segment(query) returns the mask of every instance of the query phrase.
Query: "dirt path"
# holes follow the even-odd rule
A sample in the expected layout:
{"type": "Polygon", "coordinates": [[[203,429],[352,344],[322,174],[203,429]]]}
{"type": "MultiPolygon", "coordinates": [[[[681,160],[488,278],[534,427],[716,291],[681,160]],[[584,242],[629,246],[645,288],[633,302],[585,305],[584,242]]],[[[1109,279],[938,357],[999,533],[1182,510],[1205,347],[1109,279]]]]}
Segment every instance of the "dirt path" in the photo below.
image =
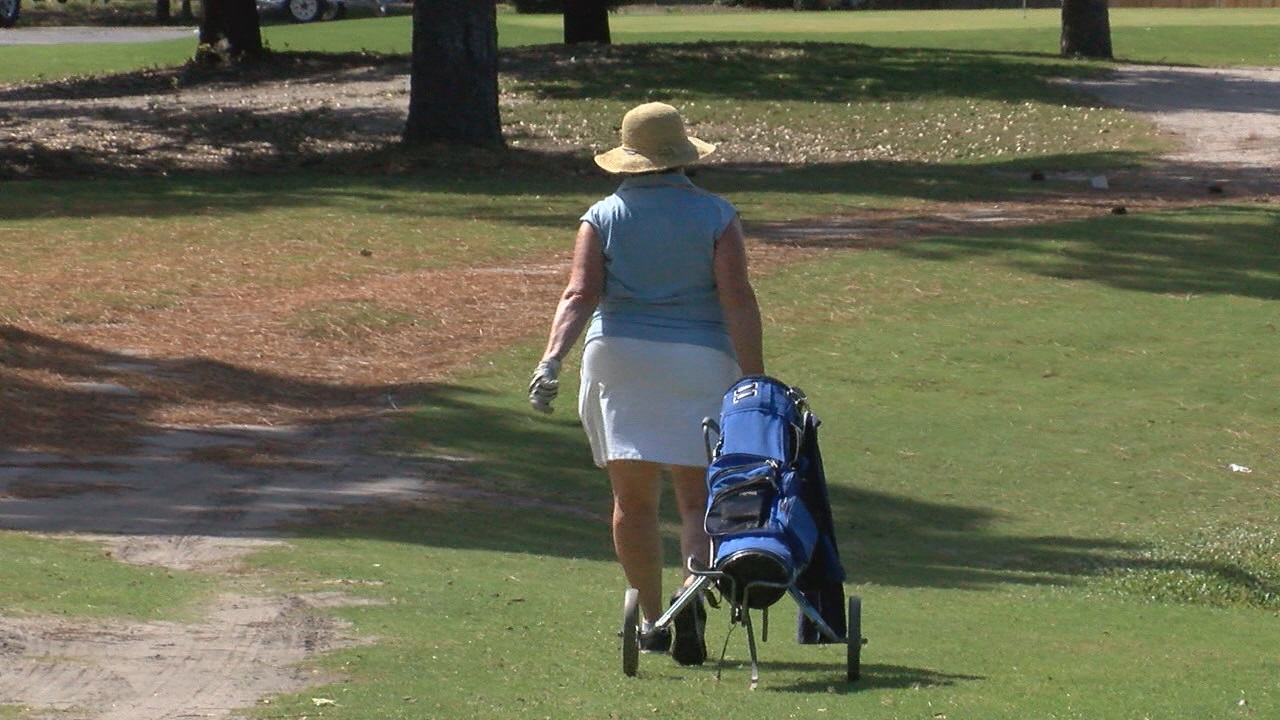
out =
{"type": "Polygon", "coordinates": [[[150,42],[189,38],[194,38],[196,27],[125,27],[69,26],[29,27],[20,25],[0,33],[0,45],[53,45],[150,42]]]}
{"type": "MultiPolygon", "coordinates": [[[[45,533],[74,533],[104,544],[119,561],[218,573],[229,569],[241,554],[281,539],[275,529],[281,521],[304,511],[380,499],[421,499],[446,489],[431,479],[432,467],[378,452],[378,421],[349,424],[174,426],[146,436],[132,453],[79,455],[0,452],[0,528],[45,533]]],[[[301,670],[299,664],[317,653],[355,641],[324,609],[351,601],[338,594],[280,597],[225,594],[215,599],[201,623],[93,623],[62,618],[0,617],[0,704],[20,704],[61,720],[162,720],[191,717],[226,718],[272,694],[297,690],[322,680],[301,670]]],[[[1112,104],[1149,114],[1161,129],[1184,140],[1183,149],[1170,158],[1173,178],[1129,178],[1157,185],[1224,176],[1250,192],[1275,195],[1280,144],[1280,70],[1228,71],[1120,67],[1112,81],[1078,84],[1112,104]]],[[[1042,222],[1080,209],[1009,204],[1000,209],[950,208],[924,218],[845,218],[822,227],[757,226],[754,235],[809,242],[886,242],[957,226],[1042,222]]],[[[293,101],[306,104],[339,91],[372,136],[393,131],[403,102],[403,78],[381,72],[369,77],[335,76],[331,85],[307,85],[293,101]]],[[[42,100],[37,90],[11,94],[54,131],[80,122],[64,101],[42,100]]],[[[92,362],[161,382],[179,370],[144,360],[132,360],[123,352],[102,355],[92,362]]],[[[79,388],[108,402],[131,403],[131,387],[101,381],[79,388]]],[[[524,319],[508,317],[486,325],[490,344],[514,336],[524,319]]],[[[190,94],[184,100],[189,106],[222,106],[224,99],[190,94]]],[[[191,146],[156,139],[154,151],[188,152],[191,146]]],[[[524,289],[531,293],[554,291],[555,278],[548,276],[524,289]]],[[[35,132],[31,125],[10,119],[11,132],[35,132]]],[[[146,153],[151,139],[142,136],[136,149],[146,153]]],[[[265,108],[281,100],[274,96],[259,100],[265,108]]]]}
{"type": "Polygon", "coordinates": [[[0,690],[7,702],[19,701],[50,717],[105,720],[137,720],[223,717],[261,701],[265,694],[302,689],[324,679],[304,671],[296,665],[312,655],[352,643],[338,621],[321,610],[347,601],[319,596],[279,598],[230,595],[218,597],[199,623],[152,622],[148,623],[109,622],[92,625],[70,620],[35,618],[6,620],[0,633],[4,667],[0,690]]]}
{"type": "MultiPolygon", "coordinates": [[[[433,491],[424,468],[369,452],[367,426],[330,427],[325,430],[248,426],[170,431],[142,439],[136,454],[79,458],[19,453],[0,453],[0,528],[75,535],[103,543],[113,557],[123,562],[213,573],[231,571],[238,556],[277,541],[274,526],[303,511],[371,501],[419,498],[433,491]]],[[[335,592],[301,596],[219,595],[204,611],[205,619],[199,623],[117,621],[94,623],[62,618],[0,617],[0,704],[19,704],[50,711],[63,720],[158,720],[164,718],[225,717],[272,694],[302,689],[321,680],[298,665],[318,653],[355,643],[340,622],[322,610],[354,601],[335,592]]]]}
{"type": "Polygon", "coordinates": [[[1181,141],[1182,148],[1169,158],[1175,162],[1226,168],[1249,168],[1273,175],[1280,166],[1280,69],[1209,69],[1161,66],[1120,66],[1109,80],[1101,81],[1077,81],[1073,86],[1096,95],[1109,104],[1148,115],[1166,132],[1181,141]]]}

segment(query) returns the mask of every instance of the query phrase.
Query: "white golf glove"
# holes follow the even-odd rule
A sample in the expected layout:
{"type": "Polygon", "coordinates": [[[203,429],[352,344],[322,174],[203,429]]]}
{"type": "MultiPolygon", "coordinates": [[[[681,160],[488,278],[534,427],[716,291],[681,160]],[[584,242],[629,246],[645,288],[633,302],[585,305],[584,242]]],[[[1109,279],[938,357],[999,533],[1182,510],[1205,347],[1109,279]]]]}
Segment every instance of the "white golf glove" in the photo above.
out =
{"type": "Polygon", "coordinates": [[[541,361],[534,372],[528,388],[529,401],[532,407],[540,412],[548,414],[554,412],[551,404],[558,394],[559,384],[558,375],[562,364],[559,360],[553,358],[541,361]]]}

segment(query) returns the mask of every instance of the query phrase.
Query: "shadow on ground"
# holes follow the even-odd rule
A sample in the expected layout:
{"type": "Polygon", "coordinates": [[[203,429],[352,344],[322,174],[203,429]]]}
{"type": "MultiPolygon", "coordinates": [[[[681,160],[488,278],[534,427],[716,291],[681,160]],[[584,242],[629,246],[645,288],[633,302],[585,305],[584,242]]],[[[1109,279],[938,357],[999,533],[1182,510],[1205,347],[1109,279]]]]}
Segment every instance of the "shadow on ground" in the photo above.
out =
{"type": "Polygon", "coordinates": [[[968,237],[936,237],[925,242],[898,246],[894,251],[913,258],[952,263],[979,257],[997,257],[1018,271],[1069,281],[1086,281],[1120,289],[1147,293],[1181,295],[1228,295],[1266,300],[1280,299],[1280,207],[1268,204],[1216,206],[1210,211],[1187,208],[1154,214],[1106,215],[1078,222],[996,231],[968,237]]]}
{"type": "MultiPolygon", "coordinates": [[[[0,405],[0,526],[34,531],[272,537],[286,521],[293,532],[307,536],[376,538],[402,543],[611,561],[607,519],[609,500],[602,473],[591,464],[575,417],[534,421],[522,403],[474,388],[442,385],[347,386],[289,378],[197,360],[161,362],[108,353],[5,326],[0,329],[0,369],[5,383],[0,405]],[[285,405],[317,419],[282,428],[239,426],[185,430],[154,424],[147,415],[177,397],[247,405],[285,405]],[[387,444],[386,425],[376,423],[389,394],[420,408],[404,427],[415,443],[412,457],[387,444]],[[84,385],[51,389],[30,378],[49,371],[83,379],[84,385]]],[[[1001,532],[1002,517],[992,509],[926,501],[837,484],[829,492],[851,583],[981,590],[1010,584],[1063,585],[1115,569],[1149,569],[1155,564],[1141,544],[1101,538],[1014,536],[1001,532]]],[[[1256,587],[1265,581],[1230,563],[1186,562],[1187,568],[1240,587],[1256,587]]],[[[668,539],[668,557],[678,557],[673,532],[668,539]]]]}
{"type": "Polygon", "coordinates": [[[861,676],[855,683],[848,683],[842,668],[837,674],[832,674],[832,665],[820,663],[784,663],[764,661],[761,665],[762,674],[775,669],[793,670],[818,679],[778,686],[765,684],[768,691],[810,694],[833,694],[840,695],[875,690],[920,690],[955,686],[962,683],[981,681],[985,677],[902,666],[876,663],[860,665],[861,676]]]}
{"type": "MultiPolygon", "coordinates": [[[[0,88],[0,104],[32,103],[8,124],[20,132],[34,120],[73,124],[86,132],[99,122],[117,128],[99,141],[67,145],[60,136],[7,143],[0,151],[0,177],[14,179],[229,173],[330,172],[341,176],[446,170],[465,176],[477,159],[431,148],[418,152],[401,147],[398,141],[408,110],[408,94],[381,103],[237,103],[220,106],[158,102],[186,93],[230,89],[247,94],[272,81],[342,84],[405,78],[409,70],[409,57],[363,53],[338,54],[278,52],[267,62],[230,71],[189,66],[0,88]],[[234,153],[182,161],[177,151],[187,147],[236,148],[234,153]]],[[[942,50],[878,48],[842,43],[696,43],[667,45],[626,45],[598,48],[543,46],[503,50],[501,71],[521,96],[550,100],[586,98],[631,103],[649,100],[655,91],[677,99],[684,95],[825,104],[841,108],[856,102],[896,102],[951,97],[1090,106],[1092,99],[1055,81],[1062,78],[1094,78],[1104,71],[1086,64],[1031,60],[1011,54],[942,50]],[[654,88],[652,78],[662,78],[663,87],[654,88]]],[[[506,152],[487,164],[520,166],[522,156],[535,155],[526,164],[542,174],[592,172],[586,148],[570,151],[506,152]]],[[[880,186],[877,163],[823,168],[826,182],[815,183],[813,192],[830,192],[832,174],[855,186],[869,174],[868,191],[880,186]]],[[[522,126],[508,124],[508,139],[524,139],[522,126]]],[[[1126,163],[1124,156],[1098,158],[1114,165],[1126,163]]],[[[1092,161],[1076,157],[1073,168],[1092,161]]]]}
{"type": "Polygon", "coordinates": [[[0,325],[0,375],[4,386],[0,398],[0,451],[21,447],[48,453],[76,456],[128,452],[139,435],[157,431],[154,418],[169,406],[206,404],[272,408],[321,424],[371,417],[388,410],[388,398],[398,398],[400,402],[427,401],[442,388],[424,383],[381,385],[346,385],[273,374],[204,358],[143,358],[51,337],[9,325],[0,325]],[[54,377],[71,378],[70,382],[55,381],[54,377]]]}

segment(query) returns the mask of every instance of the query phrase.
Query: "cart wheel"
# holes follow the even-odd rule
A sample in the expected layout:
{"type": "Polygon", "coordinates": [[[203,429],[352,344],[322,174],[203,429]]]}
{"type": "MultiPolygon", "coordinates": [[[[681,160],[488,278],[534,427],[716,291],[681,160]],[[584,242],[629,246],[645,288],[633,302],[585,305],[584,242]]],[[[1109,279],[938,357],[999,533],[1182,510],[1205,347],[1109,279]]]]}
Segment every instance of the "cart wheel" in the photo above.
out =
{"type": "Polygon", "coordinates": [[[857,596],[851,596],[848,600],[847,635],[847,681],[852,682],[860,679],[860,657],[863,640],[861,633],[861,599],[857,596]]]}
{"type": "Polygon", "coordinates": [[[624,594],[624,607],[622,629],[622,667],[624,675],[632,678],[637,674],[639,659],[639,631],[640,611],[638,590],[630,587],[624,594]]]}

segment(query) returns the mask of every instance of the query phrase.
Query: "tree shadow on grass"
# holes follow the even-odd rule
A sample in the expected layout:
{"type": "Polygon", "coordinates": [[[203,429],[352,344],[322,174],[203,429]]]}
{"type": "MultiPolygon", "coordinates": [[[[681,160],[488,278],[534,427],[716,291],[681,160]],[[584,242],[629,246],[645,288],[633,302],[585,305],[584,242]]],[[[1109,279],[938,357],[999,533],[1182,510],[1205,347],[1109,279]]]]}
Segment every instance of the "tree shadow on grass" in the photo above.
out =
{"type": "MultiPolygon", "coordinates": [[[[1069,586],[1117,569],[1141,569],[1151,566],[1147,545],[1139,542],[1105,538],[1050,535],[1010,535],[999,531],[1005,517],[995,510],[868,491],[861,488],[838,485],[830,488],[836,531],[850,583],[912,588],[936,588],[982,590],[1003,586],[1069,586]]],[[[1222,564],[1206,570],[1228,582],[1246,585],[1257,578],[1245,579],[1238,567],[1222,564]]]]}
{"type": "Polygon", "coordinates": [[[1188,295],[1230,295],[1268,300],[1280,299],[1280,212],[1266,205],[1235,205],[1201,209],[1172,210],[1156,214],[1110,216],[1084,221],[991,232],[975,237],[940,237],[920,243],[897,246],[893,251],[909,257],[938,262],[955,262],[985,256],[1024,272],[1064,280],[1085,280],[1120,289],[1150,293],[1188,295]]]}
{"type": "MultiPolygon", "coordinates": [[[[306,532],[365,534],[434,546],[612,560],[608,526],[609,496],[604,473],[592,465],[576,417],[531,420],[527,415],[484,395],[456,391],[421,408],[406,432],[449,468],[445,471],[458,480],[457,492],[445,495],[446,504],[429,503],[397,511],[398,522],[377,521],[377,528],[361,521],[342,530],[326,523],[314,526],[306,532]]],[[[1143,543],[1106,538],[1045,535],[1012,535],[1000,530],[1007,519],[997,510],[881,493],[842,483],[828,488],[849,583],[900,587],[985,590],[1008,585],[1066,586],[1118,570],[1144,570],[1159,567],[1143,543]]],[[[1219,579],[1223,583],[1248,589],[1266,581],[1230,563],[1171,561],[1219,579]]],[[[676,520],[667,497],[666,559],[673,566],[679,557],[676,520]]]]}
{"type": "Polygon", "coordinates": [[[517,410],[496,405],[492,392],[440,383],[350,384],[283,375],[205,358],[137,357],[0,324],[0,528],[40,531],[252,537],[277,535],[275,524],[310,517],[299,533],[346,534],[443,545],[472,544],[483,549],[606,558],[612,556],[601,512],[607,512],[608,495],[598,470],[582,464],[582,448],[565,439],[580,433],[572,421],[533,423],[521,397],[517,410]],[[432,408],[435,414],[408,449],[388,426],[388,397],[395,404],[432,408]],[[274,421],[228,420],[178,426],[163,419],[171,409],[228,408],[236,419],[270,412],[274,421]],[[512,457],[478,468],[476,458],[493,453],[494,444],[512,449],[512,457]],[[530,484],[529,479],[559,466],[570,470],[549,475],[547,484],[530,484]],[[453,441],[453,435],[473,437],[475,445],[453,441]]]}
{"type": "MultiPolygon", "coordinates": [[[[229,74],[195,67],[153,70],[0,89],[0,104],[26,102],[17,130],[36,120],[91,128],[101,123],[119,130],[78,142],[68,142],[64,131],[51,138],[34,137],[0,147],[0,178],[91,178],[164,175],[181,184],[181,172],[195,176],[310,174],[316,189],[347,186],[350,176],[434,172],[459,177],[508,174],[523,167],[539,190],[556,171],[579,173],[593,168],[586,153],[508,151],[488,154],[437,148],[417,150],[399,144],[408,104],[313,103],[218,106],[154,102],[177,94],[212,89],[250,90],[263,82],[290,79],[301,82],[382,81],[405,76],[409,58],[362,53],[273,53],[271,62],[229,74]],[[191,148],[207,148],[202,157],[190,160],[191,148]]],[[[1085,97],[1050,81],[1058,76],[1092,76],[1099,71],[1077,64],[1031,62],[1007,55],[931,50],[876,48],[839,43],[698,43],[590,48],[554,46],[509,49],[503,52],[503,73],[534,98],[639,101],[663,93],[677,103],[681,97],[715,97],[823,103],[843,108],[846,103],[893,101],[956,96],[996,99],[1015,104],[1029,100],[1076,105],[1085,97]],[[585,63],[577,60],[582,53],[598,53],[585,63]],[[653,87],[652,78],[661,78],[666,87],[653,87]]],[[[258,202],[287,204],[291,196],[266,194],[258,202]]],[[[522,129],[513,123],[505,130],[514,141],[522,129]]],[[[475,192],[503,192],[477,183],[475,192]]]]}
{"type": "Polygon", "coordinates": [[[1277,90],[1280,80],[1261,77],[1252,77],[1217,69],[1191,73],[1159,65],[1153,67],[1141,65],[1125,72],[1117,78],[1107,78],[1097,83],[1104,87],[1114,86],[1183,87],[1186,91],[1173,95],[1158,93],[1128,93],[1125,97],[1125,107],[1131,112],[1181,112],[1208,111],[1247,114],[1280,115],[1280,94],[1277,90]]]}
{"type": "Polygon", "coordinates": [[[639,103],[658,97],[703,97],[791,102],[844,103],[867,101],[897,101],[943,97],[995,99],[1016,103],[1033,101],[1077,105],[1087,97],[1051,82],[1061,77],[1096,77],[1105,72],[1096,66],[1051,61],[1052,56],[941,49],[876,47],[851,43],[718,41],[689,43],[617,45],[590,48],[550,46],[504,51],[502,70],[535,96],[548,100],[589,99],[639,103]]]}
{"type": "MultiPolygon", "coordinates": [[[[762,675],[761,688],[767,691],[809,694],[827,694],[844,695],[873,690],[919,690],[950,687],[963,683],[982,681],[986,677],[879,663],[860,664],[861,676],[857,681],[848,682],[844,668],[816,662],[776,662],[762,661],[760,665],[762,675]],[[814,679],[779,685],[768,683],[768,670],[786,670],[802,672],[814,679]]],[[[842,652],[839,660],[844,660],[842,652]]]]}
{"type": "MultiPolygon", "coordinates": [[[[408,106],[354,104],[181,107],[149,104],[146,99],[211,88],[249,89],[267,80],[327,81],[388,80],[407,72],[407,57],[370,54],[276,53],[273,63],[238,73],[167,69],[0,89],[0,102],[33,101],[13,127],[39,119],[91,128],[101,122],[121,129],[98,140],[68,143],[65,131],[0,146],[0,177],[54,179],[58,190],[15,191],[15,201],[0,206],[0,219],[115,216],[188,216],[214,207],[231,212],[273,207],[312,207],[328,198],[381,200],[389,188],[494,196],[567,193],[607,194],[617,182],[596,172],[587,149],[482,151],[447,147],[407,148],[397,142],[408,106]],[[84,192],[74,203],[63,200],[67,180],[117,178],[109,193],[84,192]],[[181,159],[194,146],[209,149],[199,161],[181,159]],[[98,106],[106,99],[125,99],[120,106],[98,106]]],[[[553,46],[504,50],[504,71],[530,95],[554,99],[615,99],[632,103],[665,92],[673,101],[706,96],[843,105],[853,102],[907,101],[948,96],[985,98],[1014,104],[1029,101],[1067,105],[1093,103],[1088,97],[1053,81],[1061,76],[1096,76],[1099,68],[1077,63],[1044,62],[1009,54],[870,47],[840,43],[765,43],[634,45],[590,49],[553,46]],[[665,89],[638,80],[662,77],[665,89]],[[577,60],[582,53],[598,53],[587,62],[577,60]]],[[[1063,194],[1027,183],[1028,170],[1098,171],[1134,166],[1150,159],[1142,154],[1097,152],[1033,158],[981,165],[914,162],[712,163],[704,168],[707,189],[733,196],[740,193],[848,194],[906,200],[999,201],[1023,196],[1049,198],[1063,194]]],[[[573,214],[506,213],[503,218],[535,225],[563,224],[573,214]]],[[[478,201],[473,207],[456,202],[441,212],[483,218],[499,211],[478,201]]],[[[1213,166],[1186,166],[1178,171],[1197,177],[1219,177],[1224,171],[1213,166]]],[[[420,203],[410,208],[391,202],[385,211],[429,215],[437,209],[420,203]]],[[[521,126],[505,128],[511,140],[525,140],[521,126]]]]}
{"type": "MultiPolygon", "coordinates": [[[[95,182],[13,183],[8,187],[12,201],[0,206],[0,221],[134,217],[158,219],[189,218],[208,213],[247,213],[274,208],[374,205],[379,213],[427,219],[444,218],[489,220],[521,226],[569,227],[584,206],[614,191],[619,180],[598,170],[585,154],[543,152],[515,149],[497,152],[434,148],[417,151],[394,150],[348,157],[304,171],[260,172],[176,173],[164,178],[120,176],[106,193],[95,182]],[[448,203],[413,203],[404,197],[432,192],[450,195],[448,203]],[[523,197],[551,198],[536,208],[520,207],[523,197]],[[398,171],[361,173],[358,168],[404,166],[398,171]],[[342,173],[336,166],[348,161],[353,173],[342,173]]],[[[751,195],[796,196],[795,225],[818,225],[833,215],[862,216],[867,198],[917,207],[938,202],[1006,202],[1091,203],[1109,209],[1118,202],[1181,200],[1206,202],[1206,188],[1216,183],[1240,186],[1243,195],[1274,190],[1255,172],[1226,170],[1207,164],[1129,171],[1136,177],[1175,176],[1194,179],[1162,180],[1150,186],[1127,188],[1107,196],[1090,193],[1085,182],[1033,182],[1028,179],[1035,172],[1091,174],[1138,167],[1145,159],[1139,153],[1110,152],[1055,155],[975,166],[903,161],[802,163],[720,162],[692,169],[697,184],[736,202],[748,223],[758,216],[751,195]],[[823,198],[810,204],[807,195],[823,198]]],[[[856,234],[823,234],[825,247],[858,247],[856,234]]],[[[86,162],[79,152],[50,150],[54,162],[86,162]]],[[[790,245],[814,245],[816,241],[790,237],[778,242],[790,245]]],[[[90,168],[89,175],[113,175],[105,166],[90,168]]]]}
{"type": "MultiPolygon", "coordinates": [[[[577,420],[571,413],[536,419],[516,393],[499,394],[476,387],[437,384],[349,385],[282,376],[202,359],[156,360],[109,352],[4,326],[0,333],[0,515],[6,525],[47,532],[81,531],[275,537],[276,529],[245,520],[251,508],[311,510],[310,521],[293,528],[299,535],[368,538],[441,547],[610,561],[609,494],[603,473],[591,463],[577,420]],[[258,435],[243,454],[233,447],[157,443],[154,438],[176,433],[151,418],[167,404],[180,401],[288,407],[298,413],[301,439],[292,443],[258,435]],[[421,408],[402,428],[404,439],[389,446],[384,431],[315,455],[297,442],[325,442],[327,433],[349,433],[353,422],[379,417],[390,394],[421,408]],[[388,506],[374,490],[388,482],[413,484],[388,506]],[[92,386],[51,387],[46,374],[80,379],[92,386]],[[84,513],[83,505],[47,506],[87,494],[95,511],[84,513]],[[196,499],[172,496],[170,486],[189,487],[196,499]],[[150,438],[143,455],[133,455],[139,438],[150,438]],[[378,442],[365,448],[357,442],[371,437],[378,442]]],[[[1141,544],[1100,538],[1013,536],[1000,532],[1003,518],[992,509],[934,502],[835,483],[829,492],[849,582],[908,587],[987,589],[1013,584],[1066,585],[1113,570],[1188,569],[1246,591],[1276,592],[1266,581],[1229,562],[1155,560],[1141,544]]],[[[666,533],[668,558],[673,565],[679,556],[674,521],[666,533]]]]}
{"type": "Polygon", "coordinates": [[[346,385],[275,374],[200,357],[142,358],[48,336],[9,325],[0,325],[0,378],[4,378],[0,400],[0,450],[19,447],[36,448],[43,452],[78,456],[127,451],[138,434],[161,429],[152,418],[177,405],[263,407],[294,414],[303,423],[310,417],[321,423],[373,416],[386,408],[388,397],[427,398],[438,389],[430,384],[346,385]]]}

